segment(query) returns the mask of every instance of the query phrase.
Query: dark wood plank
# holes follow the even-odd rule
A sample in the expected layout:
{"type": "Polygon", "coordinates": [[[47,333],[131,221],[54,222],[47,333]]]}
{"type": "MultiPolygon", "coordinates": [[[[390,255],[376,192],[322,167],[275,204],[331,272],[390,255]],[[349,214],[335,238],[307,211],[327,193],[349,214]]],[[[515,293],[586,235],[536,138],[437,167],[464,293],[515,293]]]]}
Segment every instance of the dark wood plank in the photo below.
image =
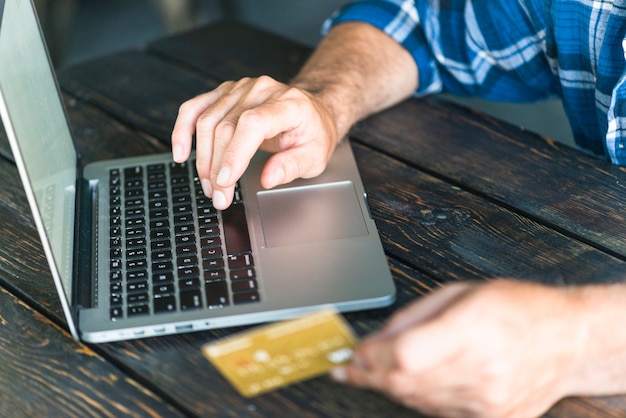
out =
{"type": "Polygon", "coordinates": [[[152,109],[144,106],[140,112],[141,118],[145,121],[144,126],[149,125],[144,131],[133,129],[116,118],[111,116],[107,111],[90,104],[88,102],[65,95],[64,99],[71,126],[72,131],[83,165],[97,160],[127,157],[156,153],[169,152],[171,148],[169,145],[145,132],[151,123],[149,120],[152,109]]]}
{"type": "Polygon", "coordinates": [[[626,168],[616,166],[550,140],[456,105],[434,98],[410,100],[359,124],[353,131],[353,137],[422,169],[502,204],[611,253],[626,257],[626,200],[626,168]]]}
{"type": "Polygon", "coordinates": [[[180,104],[191,97],[216,87],[216,83],[151,56],[135,51],[125,51],[120,53],[73,66],[59,73],[58,77],[61,87],[75,97],[98,104],[101,109],[130,126],[140,126],[146,132],[169,144],[171,132],[180,104]],[[168,100],[160,100],[164,96],[168,100]]]}
{"type": "Polygon", "coordinates": [[[46,312],[55,317],[58,323],[64,323],[62,311],[54,289],[51,275],[45,259],[39,238],[36,232],[34,223],[16,167],[5,159],[0,159],[0,220],[0,281],[0,285],[8,286],[14,292],[37,308],[46,312]]]}
{"type": "Polygon", "coordinates": [[[228,80],[267,74],[285,82],[295,76],[311,52],[309,48],[245,24],[230,20],[226,20],[178,35],[155,41],[149,45],[149,51],[160,54],[170,59],[178,61],[202,74],[207,74],[218,80],[228,80]]]}
{"type": "Polygon", "coordinates": [[[73,341],[67,332],[61,330],[47,319],[27,306],[19,299],[0,287],[0,354],[2,358],[0,368],[0,416],[82,417],[91,416],[168,417],[185,416],[181,412],[106,361],[87,346],[73,341]]]}
{"type": "Polygon", "coordinates": [[[626,262],[559,233],[548,227],[435,178],[387,156],[374,152],[369,148],[355,144],[354,148],[360,170],[370,201],[370,207],[385,243],[385,251],[441,280],[479,279],[487,277],[500,276],[534,280],[552,284],[565,284],[611,282],[625,280],[626,262]]]}

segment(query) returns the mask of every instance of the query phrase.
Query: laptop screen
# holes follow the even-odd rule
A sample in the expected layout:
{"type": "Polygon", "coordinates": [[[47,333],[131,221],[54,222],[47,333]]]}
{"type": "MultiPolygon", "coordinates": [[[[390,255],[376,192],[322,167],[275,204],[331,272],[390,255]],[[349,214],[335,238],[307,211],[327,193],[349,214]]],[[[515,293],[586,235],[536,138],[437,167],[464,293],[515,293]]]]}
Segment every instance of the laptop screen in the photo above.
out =
{"type": "Polygon", "coordinates": [[[45,229],[44,246],[48,257],[53,257],[67,295],[70,296],[71,284],[73,241],[75,210],[75,186],[77,171],[77,156],[58,91],[57,86],[31,2],[22,0],[0,0],[0,109],[5,130],[10,141],[31,204],[35,203],[34,217],[39,229],[45,229]]]}

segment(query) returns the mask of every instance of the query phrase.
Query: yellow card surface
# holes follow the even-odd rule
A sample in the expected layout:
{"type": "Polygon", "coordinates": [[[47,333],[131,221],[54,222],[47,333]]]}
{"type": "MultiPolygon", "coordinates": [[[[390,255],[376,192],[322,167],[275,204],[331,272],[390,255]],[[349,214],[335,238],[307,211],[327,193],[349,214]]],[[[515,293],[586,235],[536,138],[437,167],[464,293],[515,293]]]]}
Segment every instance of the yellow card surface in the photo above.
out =
{"type": "Polygon", "coordinates": [[[325,373],[334,367],[349,360],[357,340],[351,328],[342,316],[332,309],[328,309],[309,314],[299,318],[263,326],[203,346],[203,353],[243,396],[250,397],[325,373]]]}

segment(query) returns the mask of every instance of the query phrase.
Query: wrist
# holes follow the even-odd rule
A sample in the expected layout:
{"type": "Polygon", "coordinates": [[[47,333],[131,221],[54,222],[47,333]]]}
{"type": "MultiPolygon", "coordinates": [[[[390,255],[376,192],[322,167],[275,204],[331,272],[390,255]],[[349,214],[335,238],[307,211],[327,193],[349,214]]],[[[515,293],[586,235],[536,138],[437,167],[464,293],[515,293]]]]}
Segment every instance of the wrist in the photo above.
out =
{"type": "Polygon", "coordinates": [[[314,105],[318,107],[318,112],[333,125],[333,130],[335,133],[335,143],[339,142],[342,138],[346,136],[353,124],[358,121],[358,117],[353,112],[355,107],[347,105],[351,101],[348,97],[348,93],[344,91],[346,86],[336,85],[331,82],[327,82],[312,80],[308,78],[297,78],[290,83],[291,86],[299,89],[310,95],[314,105]]]}

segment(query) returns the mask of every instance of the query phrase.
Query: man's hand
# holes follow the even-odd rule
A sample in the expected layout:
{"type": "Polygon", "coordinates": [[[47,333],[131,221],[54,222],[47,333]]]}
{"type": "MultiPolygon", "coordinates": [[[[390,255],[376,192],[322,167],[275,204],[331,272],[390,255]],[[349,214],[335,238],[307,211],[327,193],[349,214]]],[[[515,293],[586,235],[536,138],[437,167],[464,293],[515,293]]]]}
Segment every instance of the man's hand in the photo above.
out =
{"type": "Polygon", "coordinates": [[[255,152],[260,148],[277,153],[267,161],[261,176],[262,187],[268,188],[287,183],[297,178],[310,178],[319,175],[325,168],[339,140],[333,114],[321,101],[306,91],[280,83],[266,76],[248,78],[224,83],[214,90],[196,97],[182,104],[172,134],[172,149],[174,161],[181,162],[187,160],[191,151],[193,134],[196,134],[196,165],[204,193],[213,199],[214,206],[218,209],[226,209],[232,202],[235,184],[243,174],[255,152]]]}
{"type": "Polygon", "coordinates": [[[566,394],[569,389],[578,353],[585,344],[578,327],[574,306],[566,290],[515,281],[499,280],[489,284],[459,284],[447,287],[399,312],[381,331],[365,340],[357,350],[352,364],[332,371],[333,378],[361,387],[379,390],[398,402],[427,414],[445,417],[478,417],[517,418],[538,416],[566,394]]]}
{"type": "Polygon", "coordinates": [[[213,198],[213,204],[218,209],[225,209],[232,201],[236,181],[241,177],[255,152],[260,148],[275,152],[264,168],[260,182],[266,189],[289,182],[298,177],[309,178],[319,175],[325,168],[339,140],[344,137],[355,122],[372,113],[390,106],[411,95],[417,87],[417,67],[412,57],[401,45],[381,31],[365,23],[349,22],[333,27],[289,86],[266,76],[226,82],[214,90],[185,102],[181,107],[172,134],[172,150],[174,161],[181,162],[189,158],[194,132],[196,136],[196,164],[205,195],[213,198]]]}

